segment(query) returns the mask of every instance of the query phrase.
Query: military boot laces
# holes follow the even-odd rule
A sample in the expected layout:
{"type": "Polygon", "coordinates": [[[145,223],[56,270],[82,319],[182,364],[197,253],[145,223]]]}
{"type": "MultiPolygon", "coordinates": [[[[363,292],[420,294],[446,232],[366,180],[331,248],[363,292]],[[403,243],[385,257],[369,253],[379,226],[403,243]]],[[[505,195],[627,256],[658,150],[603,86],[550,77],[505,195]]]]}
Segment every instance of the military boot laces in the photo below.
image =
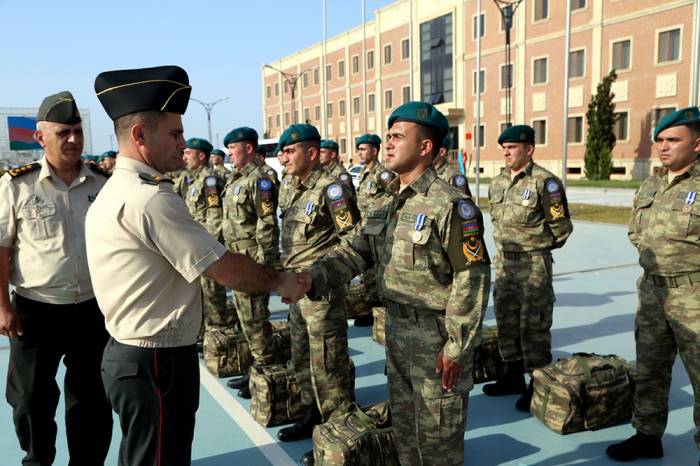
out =
{"type": "Polygon", "coordinates": [[[303,418],[290,426],[280,430],[277,435],[279,440],[284,442],[301,440],[302,439],[311,438],[314,426],[322,422],[321,415],[314,403],[306,408],[303,418]]]}
{"type": "Polygon", "coordinates": [[[516,394],[520,395],[526,392],[526,388],[522,365],[522,362],[508,362],[508,370],[505,376],[499,379],[494,383],[483,385],[482,392],[489,396],[502,396],[516,394]]]}
{"type": "Polygon", "coordinates": [[[612,460],[623,462],[629,462],[641,458],[659,458],[663,457],[663,447],[660,437],[637,432],[635,435],[619,443],[608,446],[606,453],[612,460]]]}

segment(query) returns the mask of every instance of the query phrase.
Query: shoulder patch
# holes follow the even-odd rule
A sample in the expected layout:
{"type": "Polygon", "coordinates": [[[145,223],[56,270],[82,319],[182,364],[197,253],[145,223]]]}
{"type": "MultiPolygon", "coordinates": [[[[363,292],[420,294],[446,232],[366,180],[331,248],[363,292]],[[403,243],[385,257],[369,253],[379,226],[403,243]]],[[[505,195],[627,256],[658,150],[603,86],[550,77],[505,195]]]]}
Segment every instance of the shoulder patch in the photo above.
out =
{"type": "Polygon", "coordinates": [[[544,181],[545,192],[542,197],[542,203],[545,216],[548,221],[553,222],[570,218],[570,215],[566,198],[562,184],[558,179],[551,177],[544,181]]]}
{"type": "Polygon", "coordinates": [[[258,189],[261,191],[270,191],[272,188],[273,183],[270,179],[266,178],[259,178],[257,182],[258,189]]]}
{"type": "Polygon", "coordinates": [[[153,185],[157,185],[163,182],[165,182],[173,184],[173,181],[169,178],[159,176],[155,176],[144,172],[142,172],[137,176],[148,184],[153,185]]]}
{"type": "Polygon", "coordinates": [[[343,194],[343,192],[342,187],[337,184],[332,184],[326,188],[326,192],[327,196],[331,201],[335,201],[342,198],[343,194]]]}
{"type": "Polygon", "coordinates": [[[325,188],[324,192],[331,218],[332,218],[336,231],[341,233],[352,229],[360,219],[360,214],[354,200],[348,192],[338,183],[332,183],[325,188]]]}
{"type": "Polygon", "coordinates": [[[457,202],[457,209],[458,213],[463,220],[470,220],[476,217],[477,212],[473,202],[465,199],[462,199],[457,202]]]}
{"type": "Polygon", "coordinates": [[[7,172],[11,178],[15,178],[28,173],[35,171],[41,167],[41,164],[37,162],[30,164],[8,170],[7,172]]]}
{"type": "Polygon", "coordinates": [[[213,176],[207,176],[204,180],[204,190],[206,198],[207,207],[212,208],[217,208],[221,206],[219,189],[217,177],[213,176]]]}
{"type": "Polygon", "coordinates": [[[90,170],[101,175],[106,177],[107,178],[111,177],[111,174],[103,169],[97,165],[93,164],[91,164],[87,166],[89,166],[90,170]]]}
{"type": "Polygon", "coordinates": [[[207,176],[204,181],[206,187],[214,187],[218,184],[217,183],[216,177],[212,176],[207,176]]]}
{"type": "Polygon", "coordinates": [[[545,182],[545,188],[550,194],[555,193],[560,191],[560,185],[557,180],[552,178],[545,182]]]}
{"type": "Polygon", "coordinates": [[[456,187],[460,188],[465,186],[467,182],[465,177],[463,176],[465,175],[458,175],[460,174],[453,176],[453,183],[456,187]]]}

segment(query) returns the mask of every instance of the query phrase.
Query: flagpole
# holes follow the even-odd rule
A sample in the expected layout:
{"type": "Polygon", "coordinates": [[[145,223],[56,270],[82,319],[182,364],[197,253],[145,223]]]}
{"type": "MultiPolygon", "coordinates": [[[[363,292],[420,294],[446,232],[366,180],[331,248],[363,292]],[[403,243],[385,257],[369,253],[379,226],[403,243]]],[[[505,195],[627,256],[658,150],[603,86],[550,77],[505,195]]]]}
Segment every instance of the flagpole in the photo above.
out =
{"type": "Polygon", "coordinates": [[[564,84],[562,134],[562,169],[561,178],[563,186],[566,187],[567,168],[568,134],[568,111],[569,89],[569,63],[570,59],[569,55],[570,43],[571,21],[571,2],[568,0],[566,2],[566,25],[565,36],[564,59],[564,84]]]}
{"type": "Polygon", "coordinates": [[[327,85],[326,66],[327,44],[327,15],[326,0],[322,0],[323,24],[322,62],[320,75],[322,80],[322,106],[324,118],[323,117],[322,132],[324,138],[328,138],[327,123],[328,118],[327,111],[327,85]]]}
{"type": "Polygon", "coordinates": [[[477,25],[476,58],[476,69],[475,78],[476,100],[476,126],[474,132],[474,140],[476,148],[476,167],[475,165],[476,197],[477,205],[479,205],[480,190],[480,147],[481,143],[480,138],[480,126],[481,120],[480,116],[481,100],[480,96],[481,92],[480,79],[481,53],[481,37],[482,33],[480,16],[481,12],[481,0],[477,0],[477,19],[476,21],[477,25]]]}

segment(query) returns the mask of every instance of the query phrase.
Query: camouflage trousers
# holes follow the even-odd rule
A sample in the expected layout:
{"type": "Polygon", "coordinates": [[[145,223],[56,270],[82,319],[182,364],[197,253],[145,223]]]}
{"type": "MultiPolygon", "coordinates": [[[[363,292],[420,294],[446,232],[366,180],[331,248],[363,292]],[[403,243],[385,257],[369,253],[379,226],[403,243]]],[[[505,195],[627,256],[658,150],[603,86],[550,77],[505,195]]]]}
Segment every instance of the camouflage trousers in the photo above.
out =
{"type": "Polygon", "coordinates": [[[301,397],[303,405],[309,405],[316,402],[324,421],[337,415],[346,413],[354,398],[351,369],[349,358],[347,331],[347,321],[345,316],[344,293],[343,287],[332,291],[317,301],[312,301],[304,297],[297,303],[290,306],[290,324],[292,361],[301,391],[301,397]]]}
{"type": "Polygon", "coordinates": [[[402,466],[451,466],[464,464],[464,435],[466,424],[469,391],[473,386],[471,366],[465,366],[462,377],[450,393],[442,388],[440,377],[435,371],[437,354],[442,350],[447,338],[444,317],[432,311],[413,311],[407,318],[387,309],[386,318],[386,355],[389,393],[392,419],[399,459],[402,466]]]}
{"type": "Polygon", "coordinates": [[[202,276],[201,281],[203,305],[204,330],[213,329],[233,329],[238,323],[238,318],[236,313],[227,308],[226,288],[214,281],[202,276]]]}
{"type": "Polygon", "coordinates": [[[643,276],[637,281],[638,293],[638,306],[635,323],[636,361],[637,371],[632,424],[638,431],[651,435],[661,436],[664,432],[667,423],[669,394],[673,365],[678,352],[691,381],[694,394],[694,422],[697,430],[695,434],[695,443],[700,449],[700,300],[700,284],[689,284],[676,287],[659,287],[643,276]]]}
{"type": "Polygon", "coordinates": [[[272,337],[272,326],[270,322],[270,312],[268,307],[270,294],[262,294],[252,295],[234,291],[233,298],[241,329],[247,339],[254,362],[259,365],[268,365],[277,362],[275,355],[274,341],[272,337]]]}
{"type": "Polygon", "coordinates": [[[528,372],[551,363],[551,330],[553,314],[554,293],[552,283],[552,261],[551,253],[505,255],[500,250],[495,259],[496,275],[494,294],[494,309],[497,323],[499,348],[503,360],[512,362],[522,360],[528,372]]]}
{"type": "Polygon", "coordinates": [[[362,282],[365,286],[365,301],[371,305],[380,302],[377,289],[376,267],[371,267],[373,268],[368,269],[362,274],[361,279],[362,282]]]}

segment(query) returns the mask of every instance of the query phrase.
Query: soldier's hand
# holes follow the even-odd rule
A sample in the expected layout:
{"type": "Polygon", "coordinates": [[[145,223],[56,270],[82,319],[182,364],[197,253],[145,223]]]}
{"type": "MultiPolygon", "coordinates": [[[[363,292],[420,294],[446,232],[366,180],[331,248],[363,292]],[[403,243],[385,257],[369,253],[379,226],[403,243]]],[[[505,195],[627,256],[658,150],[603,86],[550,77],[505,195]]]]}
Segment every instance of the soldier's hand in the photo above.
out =
{"type": "Polygon", "coordinates": [[[303,287],[304,293],[308,293],[311,288],[313,284],[313,278],[310,272],[301,272],[297,274],[297,279],[299,283],[303,287]]]}
{"type": "Polygon", "coordinates": [[[436,373],[442,373],[441,380],[443,388],[449,392],[451,392],[461,376],[464,366],[443,355],[443,351],[437,354],[436,363],[436,373]]]}
{"type": "Polygon", "coordinates": [[[23,335],[22,329],[19,316],[15,309],[10,304],[0,306],[0,334],[5,335],[11,338],[16,338],[23,335]]]}
{"type": "Polygon", "coordinates": [[[278,277],[278,281],[274,288],[274,289],[282,298],[282,303],[289,304],[295,303],[298,301],[304,296],[305,292],[302,286],[299,282],[296,274],[285,272],[279,272],[278,277]]]}

